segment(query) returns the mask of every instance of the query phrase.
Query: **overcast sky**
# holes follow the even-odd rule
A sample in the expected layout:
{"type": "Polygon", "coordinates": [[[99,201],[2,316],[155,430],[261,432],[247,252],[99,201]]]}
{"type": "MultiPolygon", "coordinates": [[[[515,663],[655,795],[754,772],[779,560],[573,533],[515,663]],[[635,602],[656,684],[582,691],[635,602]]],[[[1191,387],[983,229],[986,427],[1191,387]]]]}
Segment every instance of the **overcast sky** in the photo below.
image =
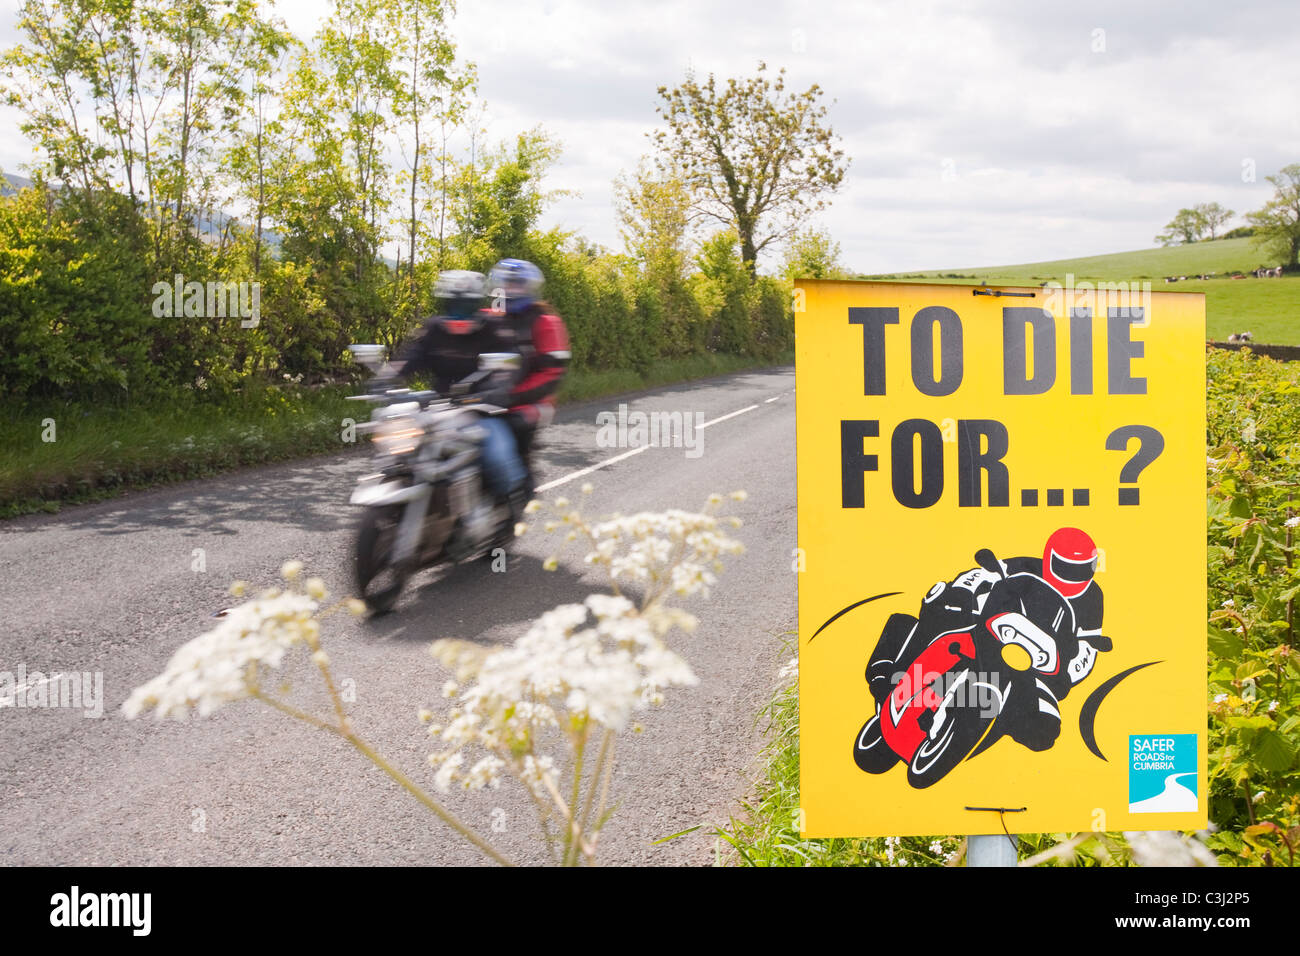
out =
{"type": "MultiPolygon", "coordinates": [[[[1012,263],[1145,248],[1180,207],[1215,200],[1240,213],[1260,206],[1273,191],[1263,177],[1300,158],[1295,64],[1300,60],[1300,14],[1294,2],[1079,2],[1062,9],[1029,0],[767,3],[697,0],[614,3],[591,0],[462,0],[453,29],[463,58],[476,62],[493,140],[541,124],[563,142],[564,155],[547,184],[582,194],[557,201],[545,219],[618,248],[611,180],[650,150],[645,134],[656,126],[657,86],[680,83],[688,70],[725,77],[751,75],[759,61],[787,69],[789,88],[820,84],[830,105],[829,120],[852,162],[843,185],[819,220],[842,245],[844,264],[862,273],[1012,263]]],[[[282,0],[274,7],[298,35],[309,36],[329,5],[325,0],[282,0]]],[[[11,172],[31,154],[16,130],[16,113],[0,112],[0,165],[11,172]]],[[[1,0],[0,43],[13,42],[17,0],[1,0]]]]}

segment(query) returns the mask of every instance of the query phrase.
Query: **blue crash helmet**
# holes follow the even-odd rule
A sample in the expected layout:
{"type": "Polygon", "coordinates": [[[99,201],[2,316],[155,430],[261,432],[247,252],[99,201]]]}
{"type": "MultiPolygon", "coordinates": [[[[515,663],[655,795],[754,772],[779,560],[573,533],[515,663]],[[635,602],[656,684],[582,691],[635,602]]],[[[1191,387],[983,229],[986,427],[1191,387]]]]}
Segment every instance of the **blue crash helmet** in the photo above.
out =
{"type": "Polygon", "coordinates": [[[508,258],[500,261],[492,268],[488,278],[488,292],[493,300],[493,308],[504,304],[504,311],[512,313],[526,308],[538,299],[543,283],[543,276],[539,268],[529,261],[508,258]]]}

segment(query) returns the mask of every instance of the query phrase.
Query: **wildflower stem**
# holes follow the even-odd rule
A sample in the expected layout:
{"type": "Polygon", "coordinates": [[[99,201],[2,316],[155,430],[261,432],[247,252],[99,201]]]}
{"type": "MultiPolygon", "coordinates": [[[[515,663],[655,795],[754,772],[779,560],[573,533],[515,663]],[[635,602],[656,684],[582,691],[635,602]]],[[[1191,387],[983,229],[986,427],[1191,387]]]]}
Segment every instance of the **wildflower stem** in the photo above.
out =
{"type": "Polygon", "coordinates": [[[580,832],[586,833],[590,820],[596,792],[602,782],[609,757],[613,748],[615,733],[612,729],[607,729],[603,735],[595,766],[592,771],[586,796],[583,805],[580,824],[580,832]]]}
{"type": "Polygon", "coordinates": [[[515,866],[512,862],[503,856],[480,836],[443,807],[403,773],[388,762],[352,731],[343,717],[337,727],[291,706],[278,699],[262,693],[260,689],[254,687],[251,696],[296,719],[340,736],[387,774],[454,830],[496,862],[504,866],[515,866]]]}
{"type": "Polygon", "coordinates": [[[402,786],[420,802],[471,843],[499,864],[509,867],[516,865],[501,854],[473,830],[435,800],[397,768],[390,764],[354,733],[350,731],[341,734],[349,743],[402,786]]]}
{"type": "Polygon", "coordinates": [[[586,744],[589,736],[589,726],[584,722],[580,733],[576,738],[574,746],[575,758],[573,773],[573,789],[567,812],[569,826],[565,852],[565,865],[576,865],[577,847],[581,832],[577,817],[577,808],[581,793],[581,784],[586,744]]]}

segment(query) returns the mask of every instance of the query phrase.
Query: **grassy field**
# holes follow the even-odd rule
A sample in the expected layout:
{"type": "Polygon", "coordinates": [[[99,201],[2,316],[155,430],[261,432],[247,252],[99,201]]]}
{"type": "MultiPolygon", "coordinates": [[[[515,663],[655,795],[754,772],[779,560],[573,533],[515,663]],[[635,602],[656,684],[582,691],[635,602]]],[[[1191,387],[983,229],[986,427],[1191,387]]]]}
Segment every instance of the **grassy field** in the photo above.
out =
{"type": "Polygon", "coordinates": [[[1247,273],[1261,265],[1273,265],[1249,237],[1078,258],[1011,265],[956,268],[876,276],[869,278],[922,279],[947,282],[987,282],[991,285],[1037,285],[1046,281],[1065,282],[1068,274],[1076,281],[1150,281],[1152,291],[1202,292],[1206,295],[1208,337],[1219,342],[1235,332],[1250,331],[1256,343],[1300,345],[1300,276],[1291,275],[1281,279],[1255,279],[1247,273]],[[1165,284],[1165,276],[1190,276],[1214,273],[1216,278],[1165,284]],[[1225,278],[1235,271],[1248,274],[1246,279],[1225,278]]]}

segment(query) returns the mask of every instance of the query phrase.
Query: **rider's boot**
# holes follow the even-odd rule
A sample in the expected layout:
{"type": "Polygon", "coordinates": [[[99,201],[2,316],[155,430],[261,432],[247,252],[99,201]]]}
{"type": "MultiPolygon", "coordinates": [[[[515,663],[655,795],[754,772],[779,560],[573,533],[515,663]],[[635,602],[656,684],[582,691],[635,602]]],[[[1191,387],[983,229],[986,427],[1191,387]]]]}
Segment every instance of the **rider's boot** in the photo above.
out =
{"type": "Polygon", "coordinates": [[[1041,681],[1035,680],[1035,691],[1034,695],[1012,693],[1012,698],[1019,697],[1018,701],[1010,701],[998,719],[1010,736],[1019,743],[1033,751],[1043,751],[1051,748],[1060,735],[1061,719],[1057,698],[1041,681]]]}

